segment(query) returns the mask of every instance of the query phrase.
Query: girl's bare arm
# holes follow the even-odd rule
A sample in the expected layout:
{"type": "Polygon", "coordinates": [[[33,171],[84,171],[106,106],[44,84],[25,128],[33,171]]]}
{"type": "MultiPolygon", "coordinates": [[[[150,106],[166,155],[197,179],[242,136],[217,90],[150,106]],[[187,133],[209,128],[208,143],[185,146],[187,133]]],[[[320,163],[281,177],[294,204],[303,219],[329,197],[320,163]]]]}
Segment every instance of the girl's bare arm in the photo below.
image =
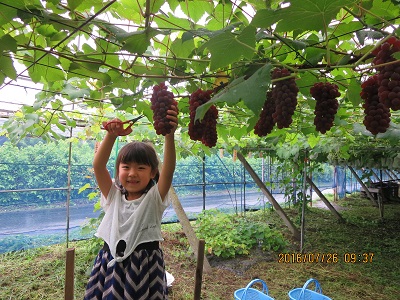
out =
{"type": "Polygon", "coordinates": [[[107,132],[96,153],[94,157],[93,164],[94,172],[97,183],[102,194],[107,198],[109,192],[112,184],[112,180],[109,172],[107,168],[107,163],[109,159],[113,146],[117,137],[121,134],[121,130],[123,130],[123,126],[117,122],[120,120],[115,120],[115,123],[111,124],[107,127],[107,132]]]}
{"type": "Polygon", "coordinates": [[[170,134],[166,134],[164,141],[164,157],[161,171],[160,172],[160,177],[158,183],[158,189],[163,200],[168,192],[172,183],[174,173],[176,164],[176,155],[174,135],[176,129],[178,124],[177,115],[177,110],[174,106],[174,110],[168,110],[168,116],[170,123],[173,127],[170,134]]]}

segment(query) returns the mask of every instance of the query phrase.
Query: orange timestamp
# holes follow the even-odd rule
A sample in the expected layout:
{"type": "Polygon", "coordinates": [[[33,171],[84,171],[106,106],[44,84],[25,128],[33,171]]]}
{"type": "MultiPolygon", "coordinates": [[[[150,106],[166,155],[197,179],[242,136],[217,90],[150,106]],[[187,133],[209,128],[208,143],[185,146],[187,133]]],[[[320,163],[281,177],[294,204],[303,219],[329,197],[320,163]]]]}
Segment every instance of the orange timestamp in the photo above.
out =
{"type": "Polygon", "coordinates": [[[342,262],[343,263],[373,263],[374,254],[373,252],[355,253],[347,252],[343,254],[335,253],[324,253],[317,252],[313,253],[278,253],[278,263],[322,263],[333,264],[342,262]]]}

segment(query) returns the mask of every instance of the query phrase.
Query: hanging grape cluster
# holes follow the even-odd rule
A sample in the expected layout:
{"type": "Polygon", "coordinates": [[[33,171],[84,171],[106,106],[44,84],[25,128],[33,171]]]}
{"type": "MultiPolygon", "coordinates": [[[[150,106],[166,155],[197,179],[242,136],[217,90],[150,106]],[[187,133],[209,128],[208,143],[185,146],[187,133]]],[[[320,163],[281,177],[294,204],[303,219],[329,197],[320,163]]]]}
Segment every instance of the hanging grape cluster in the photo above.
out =
{"type": "MultiPolygon", "coordinates": [[[[276,81],[272,88],[272,97],[275,102],[275,111],[272,115],[273,120],[277,125],[278,129],[289,127],[292,122],[292,117],[294,113],[295,109],[297,105],[297,95],[299,91],[294,78],[290,78],[276,81]]],[[[272,73],[272,79],[277,79],[290,76],[291,75],[290,71],[284,68],[283,69],[275,68],[272,73]]]]}
{"type": "Polygon", "coordinates": [[[379,86],[378,93],[380,102],[390,109],[396,111],[400,109],[400,61],[393,57],[393,53],[400,52],[400,40],[395,37],[391,37],[386,41],[384,42],[371,53],[376,56],[373,60],[373,64],[378,66],[376,68],[378,72],[377,77],[377,81],[379,86]]]}
{"type": "Polygon", "coordinates": [[[168,89],[164,82],[159,84],[153,87],[153,93],[151,99],[151,108],[153,111],[153,115],[154,127],[158,135],[166,135],[170,133],[173,126],[169,124],[169,120],[167,117],[167,111],[173,106],[177,107],[177,103],[174,99],[174,94],[166,89],[168,89]]]}
{"type": "Polygon", "coordinates": [[[378,75],[375,75],[368,78],[361,86],[362,90],[360,94],[362,99],[364,99],[364,103],[363,106],[365,115],[363,123],[368,131],[375,135],[379,133],[384,133],[389,126],[391,114],[390,113],[390,109],[383,104],[379,99],[378,91],[379,87],[378,80],[378,75]]]}
{"type": "Polygon", "coordinates": [[[215,105],[212,105],[206,113],[201,123],[204,124],[205,129],[201,140],[203,144],[211,148],[215,146],[216,146],[217,140],[218,139],[216,126],[217,122],[218,115],[218,111],[215,105]]]}
{"type": "Polygon", "coordinates": [[[338,109],[339,105],[337,98],[340,96],[337,85],[327,82],[318,82],[313,85],[310,90],[310,93],[315,100],[316,100],[316,104],[314,112],[315,115],[314,120],[314,125],[316,126],[316,130],[324,134],[331,129],[333,125],[334,119],[338,109]]]}
{"type": "Polygon", "coordinates": [[[261,112],[258,120],[254,128],[254,133],[261,137],[268,135],[272,130],[275,125],[275,123],[272,116],[275,111],[275,101],[273,97],[272,96],[272,92],[268,91],[266,95],[266,101],[265,101],[261,112]]]}
{"type": "Polygon", "coordinates": [[[215,105],[212,105],[205,114],[202,120],[196,120],[195,122],[196,109],[203,104],[209,101],[214,90],[210,90],[204,91],[199,89],[192,93],[189,102],[190,119],[188,131],[190,138],[195,141],[201,141],[205,145],[211,148],[215,146],[217,142],[217,131],[216,127],[218,115],[218,111],[215,105]]]}
{"type": "MultiPolygon", "coordinates": [[[[394,54],[400,52],[400,39],[391,36],[371,53],[375,56],[372,63],[378,73],[361,84],[361,97],[364,101],[363,106],[365,114],[363,124],[373,134],[384,133],[390,126],[391,109],[395,111],[400,109],[400,62],[394,54]]],[[[293,121],[293,117],[297,104],[297,96],[299,91],[294,78],[289,70],[285,68],[275,68],[271,75],[273,82],[272,86],[266,94],[266,98],[258,120],[254,127],[254,133],[261,137],[271,133],[275,125],[280,129],[289,127],[293,121]]],[[[203,91],[199,89],[191,95],[189,103],[190,119],[188,134],[192,140],[199,141],[209,147],[214,147],[218,140],[216,127],[218,115],[218,111],[215,105],[211,106],[205,114],[202,120],[195,120],[197,108],[209,101],[214,90],[203,91]]],[[[314,124],[317,131],[324,134],[332,128],[339,105],[338,98],[340,94],[337,85],[327,82],[317,82],[310,88],[310,94],[316,101],[314,113],[314,124]]],[[[154,126],[158,134],[166,135],[170,132],[172,127],[167,118],[167,111],[173,105],[177,105],[172,93],[168,91],[164,83],[153,87],[152,103],[154,126]]]]}

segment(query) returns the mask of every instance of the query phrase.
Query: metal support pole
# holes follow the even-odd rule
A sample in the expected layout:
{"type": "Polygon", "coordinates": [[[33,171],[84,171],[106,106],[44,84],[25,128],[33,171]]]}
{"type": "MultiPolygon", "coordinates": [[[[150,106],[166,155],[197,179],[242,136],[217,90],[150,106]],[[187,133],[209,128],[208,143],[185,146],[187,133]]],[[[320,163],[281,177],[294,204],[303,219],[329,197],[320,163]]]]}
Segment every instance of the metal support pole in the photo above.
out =
{"type": "MultiPolygon", "coordinates": [[[[66,245],[68,249],[69,243],[69,237],[70,209],[71,188],[71,171],[72,151],[72,143],[70,140],[69,144],[68,164],[67,179],[67,191],[66,210],[66,245]]],[[[70,129],[70,139],[72,138],[72,126],[70,129]]]]}
{"type": "Polygon", "coordinates": [[[306,196],[307,168],[307,151],[305,154],[303,169],[303,177],[302,198],[302,205],[301,224],[301,229],[300,234],[301,232],[300,243],[300,252],[304,254],[304,245],[305,225],[305,213],[307,202],[306,196]]]}
{"type": "Polygon", "coordinates": [[[205,167],[205,154],[203,154],[202,161],[202,184],[203,202],[203,210],[207,209],[206,208],[205,206],[206,196],[206,184],[205,167]]]}

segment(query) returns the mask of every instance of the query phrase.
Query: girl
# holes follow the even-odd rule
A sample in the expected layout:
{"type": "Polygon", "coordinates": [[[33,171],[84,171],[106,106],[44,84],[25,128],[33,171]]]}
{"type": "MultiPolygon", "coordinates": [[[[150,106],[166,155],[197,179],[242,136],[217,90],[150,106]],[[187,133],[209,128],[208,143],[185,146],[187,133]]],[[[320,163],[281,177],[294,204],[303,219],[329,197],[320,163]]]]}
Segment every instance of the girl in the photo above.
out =
{"type": "Polygon", "coordinates": [[[105,212],[103,219],[97,231],[96,235],[104,240],[104,245],[97,255],[85,293],[84,300],[95,299],[167,299],[167,287],[163,254],[158,242],[163,240],[161,233],[161,221],[163,212],[169,206],[168,192],[172,182],[176,161],[174,134],[177,127],[177,107],[167,111],[169,122],[173,127],[171,133],[165,136],[164,151],[164,160],[160,174],[158,168],[158,158],[153,146],[143,142],[132,142],[121,148],[116,161],[116,177],[112,180],[106,166],[115,141],[117,137],[127,135],[133,132],[131,128],[124,129],[121,120],[115,119],[105,124],[107,132],[94,158],[93,164],[95,177],[102,195],[101,204],[105,212]]]}

